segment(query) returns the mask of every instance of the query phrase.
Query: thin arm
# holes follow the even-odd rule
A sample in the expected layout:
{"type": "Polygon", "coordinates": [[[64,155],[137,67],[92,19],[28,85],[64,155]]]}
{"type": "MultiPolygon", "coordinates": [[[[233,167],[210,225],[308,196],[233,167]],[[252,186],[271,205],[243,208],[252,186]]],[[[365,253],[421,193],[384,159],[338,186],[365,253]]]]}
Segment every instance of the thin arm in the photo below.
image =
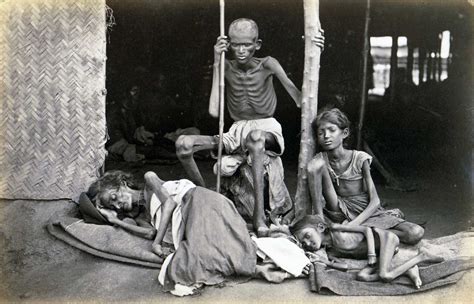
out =
{"type": "Polygon", "coordinates": [[[120,227],[125,230],[135,235],[148,239],[152,239],[154,238],[156,234],[156,230],[153,228],[149,228],[141,227],[127,223],[117,218],[113,219],[108,220],[113,224],[120,227]]]}
{"type": "Polygon", "coordinates": [[[363,164],[362,173],[366,186],[369,197],[369,203],[365,210],[358,215],[355,219],[348,223],[348,225],[360,225],[371,216],[372,216],[375,211],[379,208],[380,204],[380,200],[377,193],[375,186],[370,173],[369,161],[367,159],[363,164]]]}
{"type": "Polygon", "coordinates": [[[218,63],[214,62],[213,67],[213,71],[212,84],[210,96],[209,101],[209,110],[208,108],[209,114],[213,117],[218,117],[219,113],[219,81],[220,83],[219,74],[220,74],[219,69],[219,61],[216,62],[218,63]]]}
{"type": "Polygon", "coordinates": [[[269,59],[267,63],[269,69],[273,71],[285,89],[295,102],[298,107],[302,106],[301,105],[301,92],[288,77],[280,64],[276,59],[272,58],[269,59]]]}

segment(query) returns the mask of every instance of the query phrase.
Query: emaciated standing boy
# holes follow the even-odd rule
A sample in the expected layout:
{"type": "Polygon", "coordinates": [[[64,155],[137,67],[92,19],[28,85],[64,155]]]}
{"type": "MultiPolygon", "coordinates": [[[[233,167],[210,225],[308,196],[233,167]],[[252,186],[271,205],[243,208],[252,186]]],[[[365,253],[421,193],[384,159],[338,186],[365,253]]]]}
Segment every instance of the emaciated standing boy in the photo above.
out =
{"type": "MultiPolygon", "coordinates": [[[[253,215],[254,230],[260,235],[265,234],[268,230],[265,223],[264,208],[264,155],[279,156],[284,152],[284,142],[281,126],[273,116],[276,108],[277,100],[273,84],[273,75],[276,76],[299,108],[301,104],[301,92],[287,76],[282,67],[276,59],[269,56],[262,58],[254,57],[255,52],[261,48],[262,42],[259,38],[258,27],[254,20],[243,18],[232,22],[229,27],[229,40],[225,37],[218,37],[214,50],[213,80],[209,104],[209,113],[214,117],[218,117],[219,101],[219,64],[221,53],[230,49],[234,58],[225,62],[226,96],[228,111],[234,122],[227,133],[223,134],[223,146],[227,154],[243,154],[248,152],[252,165],[255,203],[253,215]]],[[[176,142],[177,154],[191,180],[199,185],[204,186],[204,181],[193,158],[194,152],[202,150],[215,150],[218,145],[218,136],[181,136],[176,142]]],[[[324,37],[315,37],[314,41],[321,47],[324,43],[324,37]]]]}

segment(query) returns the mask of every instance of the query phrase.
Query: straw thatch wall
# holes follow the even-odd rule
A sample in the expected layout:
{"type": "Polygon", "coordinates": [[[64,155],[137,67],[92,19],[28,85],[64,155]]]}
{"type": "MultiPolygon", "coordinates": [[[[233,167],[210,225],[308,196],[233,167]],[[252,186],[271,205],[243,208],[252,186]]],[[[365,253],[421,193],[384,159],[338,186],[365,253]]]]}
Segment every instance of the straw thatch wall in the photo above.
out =
{"type": "Polygon", "coordinates": [[[75,198],[96,177],[105,157],[105,59],[105,0],[2,0],[0,4],[0,197],[14,199],[44,199],[75,198]]]}

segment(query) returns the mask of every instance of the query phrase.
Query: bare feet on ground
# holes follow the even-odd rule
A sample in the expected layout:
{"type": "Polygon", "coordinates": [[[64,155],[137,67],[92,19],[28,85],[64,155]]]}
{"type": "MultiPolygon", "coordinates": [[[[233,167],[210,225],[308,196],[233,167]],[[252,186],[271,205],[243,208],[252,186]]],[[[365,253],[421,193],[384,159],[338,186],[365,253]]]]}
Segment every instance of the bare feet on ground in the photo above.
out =
{"type": "Polygon", "coordinates": [[[418,266],[416,264],[415,266],[409,269],[406,273],[406,274],[413,282],[417,290],[418,289],[422,286],[422,281],[420,277],[419,270],[418,266]]]}

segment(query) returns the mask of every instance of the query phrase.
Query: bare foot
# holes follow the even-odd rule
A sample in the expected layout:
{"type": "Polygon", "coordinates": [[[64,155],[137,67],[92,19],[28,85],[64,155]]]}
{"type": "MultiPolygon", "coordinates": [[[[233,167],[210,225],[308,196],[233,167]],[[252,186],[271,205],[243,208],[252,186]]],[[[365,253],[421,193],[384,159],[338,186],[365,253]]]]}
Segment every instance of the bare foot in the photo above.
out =
{"type": "Polygon", "coordinates": [[[257,237],[268,237],[270,230],[268,227],[262,226],[257,228],[257,237]]]}
{"type": "Polygon", "coordinates": [[[152,251],[157,255],[161,257],[164,257],[164,254],[163,249],[161,245],[162,244],[154,243],[152,245],[152,251]]]}
{"type": "Polygon", "coordinates": [[[415,266],[411,268],[405,273],[413,282],[417,290],[418,289],[422,286],[422,281],[420,277],[419,270],[418,266],[416,264],[415,266]]]}
{"type": "Polygon", "coordinates": [[[428,251],[427,249],[422,247],[422,248],[419,249],[419,253],[423,258],[423,262],[439,263],[444,261],[444,258],[433,254],[428,251]]]}

